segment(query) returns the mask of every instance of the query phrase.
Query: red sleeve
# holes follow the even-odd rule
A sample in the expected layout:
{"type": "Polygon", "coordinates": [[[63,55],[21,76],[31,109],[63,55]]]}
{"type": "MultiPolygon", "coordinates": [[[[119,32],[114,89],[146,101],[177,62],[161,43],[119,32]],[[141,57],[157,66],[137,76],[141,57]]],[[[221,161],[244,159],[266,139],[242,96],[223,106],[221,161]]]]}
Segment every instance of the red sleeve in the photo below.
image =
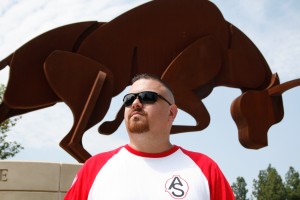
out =
{"type": "Polygon", "coordinates": [[[97,155],[92,157],[88,160],[86,162],[78,172],[73,182],[71,187],[67,193],[64,198],[64,200],[87,200],[88,198],[89,192],[96,177],[98,173],[101,169],[107,162],[110,158],[114,156],[123,147],[121,147],[115,150],[103,153],[101,153],[97,155]]]}
{"type": "Polygon", "coordinates": [[[210,199],[213,200],[235,200],[235,198],[231,188],[228,182],[220,169],[216,163],[211,159],[205,155],[200,153],[187,151],[187,150],[182,149],[182,151],[194,161],[200,168],[208,180],[210,192],[210,199]]]}

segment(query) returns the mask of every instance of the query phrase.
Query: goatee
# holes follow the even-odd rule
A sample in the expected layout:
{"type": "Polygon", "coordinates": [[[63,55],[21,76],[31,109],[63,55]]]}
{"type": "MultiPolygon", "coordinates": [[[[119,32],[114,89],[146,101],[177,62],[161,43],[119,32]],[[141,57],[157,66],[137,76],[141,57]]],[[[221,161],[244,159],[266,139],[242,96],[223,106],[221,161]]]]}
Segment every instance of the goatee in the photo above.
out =
{"type": "Polygon", "coordinates": [[[127,127],[129,132],[134,133],[141,133],[148,132],[149,130],[148,116],[146,112],[145,112],[140,108],[137,108],[131,112],[137,112],[140,114],[136,116],[129,115],[127,122],[127,127]]]}

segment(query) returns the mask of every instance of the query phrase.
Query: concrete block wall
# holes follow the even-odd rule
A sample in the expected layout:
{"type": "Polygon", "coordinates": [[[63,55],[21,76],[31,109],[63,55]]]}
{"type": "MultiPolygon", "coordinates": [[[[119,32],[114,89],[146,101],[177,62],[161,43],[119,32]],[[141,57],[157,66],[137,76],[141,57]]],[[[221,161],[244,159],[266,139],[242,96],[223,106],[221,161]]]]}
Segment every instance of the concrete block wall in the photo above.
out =
{"type": "Polygon", "coordinates": [[[63,200],[65,194],[70,187],[75,176],[77,172],[82,165],[80,164],[49,163],[45,162],[38,162],[4,161],[0,161],[0,200],[63,200]]]}

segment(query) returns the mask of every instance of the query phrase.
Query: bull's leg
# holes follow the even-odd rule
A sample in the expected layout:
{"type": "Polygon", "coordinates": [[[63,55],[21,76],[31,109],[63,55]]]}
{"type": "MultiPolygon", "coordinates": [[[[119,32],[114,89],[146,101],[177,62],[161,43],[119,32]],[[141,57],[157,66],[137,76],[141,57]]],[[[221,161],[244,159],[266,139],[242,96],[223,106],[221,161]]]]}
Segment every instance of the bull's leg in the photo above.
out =
{"type": "Polygon", "coordinates": [[[82,144],[82,136],[87,129],[103,118],[109,106],[110,100],[112,96],[112,83],[109,77],[112,75],[108,69],[97,62],[86,57],[73,53],[60,51],[56,51],[48,57],[45,63],[45,73],[50,86],[57,95],[71,108],[74,118],[74,123],[72,128],[65,138],[61,141],[60,146],[64,149],[80,162],[83,162],[91,156],[84,148],[82,144]],[[102,106],[96,106],[97,103],[102,106]],[[103,99],[110,99],[108,100],[102,100],[103,99]],[[97,107],[95,112],[95,106],[97,107]]]}
{"type": "Polygon", "coordinates": [[[7,119],[11,118],[12,117],[20,115],[40,109],[55,105],[55,104],[48,105],[46,106],[33,109],[19,109],[13,108],[8,105],[4,102],[3,101],[0,105],[0,123],[1,123],[7,119]]]}
{"type": "Polygon", "coordinates": [[[210,119],[209,114],[206,109],[201,100],[207,96],[214,86],[213,81],[218,74],[222,65],[222,54],[224,53],[221,48],[215,40],[213,36],[207,36],[197,40],[189,46],[174,59],[161,78],[168,82],[174,91],[177,105],[179,108],[185,111],[193,117],[196,121],[196,126],[191,126],[179,125],[173,126],[171,132],[174,133],[194,131],[202,130],[208,126],[210,119]]]}
{"type": "Polygon", "coordinates": [[[13,54],[12,54],[8,56],[4,59],[0,61],[0,70],[4,69],[4,68],[10,64],[13,57],[13,54]]]}
{"type": "Polygon", "coordinates": [[[193,92],[185,90],[185,88],[179,88],[175,89],[176,96],[177,95],[185,98],[177,98],[176,103],[177,106],[184,111],[188,113],[196,120],[196,125],[194,126],[180,125],[173,125],[171,131],[172,134],[176,133],[189,132],[197,131],[205,129],[209,124],[210,120],[210,117],[208,112],[204,105],[198,97],[193,92]]]}
{"type": "Polygon", "coordinates": [[[2,102],[0,106],[0,123],[1,123],[13,116],[15,116],[11,114],[12,109],[7,105],[3,102],[2,102]]]}
{"type": "Polygon", "coordinates": [[[0,62],[0,70],[3,66],[8,65],[11,67],[6,91],[5,92],[6,103],[11,107],[21,109],[30,109],[44,107],[60,101],[60,98],[55,95],[49,86],[45,78],[43,65],[47,57],[55,50],[74,51],[80,44],[91,32],[101,25],[96,22],[82,22],[59,27],[44,33],[31,40],[22,46],[11,55],[0,62]]]}
{"type": "Polygon", "coordinates": [[[83,148],[82,143],[82,134],[85,132],[88,121],[89,120],[96,102],[97,101],[104,82],[106,77],[105,73],[101,71],[99,71],[95,80],[92,88],[89,95],[79,119],[77,123],[73,125],[75,126],[75,128],[73,134],[72,133],[72,138],[68,145],[68,146],[73,153],[78,156],[81,162],[83,162],[88,159],[91,155],[83,148]]]}
{"type": "Polygon", "coordinates": [[[118,129],[124,118],[124,112],[125,108],[123,105],[119,110],[114,120],[112,121],[107,121],[101,124],[98,129],[99,133],[106,135],[109,135],[113,133],[118,129]]]}

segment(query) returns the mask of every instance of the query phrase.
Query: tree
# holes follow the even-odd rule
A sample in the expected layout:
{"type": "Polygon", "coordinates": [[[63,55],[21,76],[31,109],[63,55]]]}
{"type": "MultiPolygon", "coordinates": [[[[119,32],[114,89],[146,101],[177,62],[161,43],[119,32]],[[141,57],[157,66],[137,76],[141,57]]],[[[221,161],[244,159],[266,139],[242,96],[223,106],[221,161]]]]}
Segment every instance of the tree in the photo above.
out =
{"type": "MultiPolygon", "coordinates": [[[[0,124],[0,160],[3,160],[14,156],[18,153],[19,153],[22,148],[23,150],[23,147],[18,143],[14,141],[15,142],[10,142],[6,141],[7,137],[7,134],[6,134],[10,129],[11,127],[15,126],[16,122],[16,121],[20,119],[20,117],[16,117],[18,118],[8,119],[6,120],[0,124]]],[[[3,94],[5,90],[5,86],[1,84],[0,87],[0,102],[2,102],[3,98],[3,94]]]]}
{"type": "Polygon", "coordinates": [[[286,198],[286,193],[284,185],[280,176],[277,172],[275,168],[271,167],[270,163],[268,167],[266,170],[261,170],[259,173],[258,180],[254,179],[253,184],[253,191],[252,193],[254,197],[259,200],[271,200],[269,199],[276,200],[285,200],[286,198]]]}
{"type": "Polygon", "coordinates": [[[287,200],[299,200],[300,198],[300,183],[299,172],[296,172],[294,168],[292,167],[290,167],[288,172],[286,173],[285,178],[285,187],[287,195],[287,200]]]}
{"type": "Polygon", "coordinates": [[[248,190],[246,188],[247,184],[244,178],[242,177],[237,177],[236,182],[237,183],[233,183],[231,187],[232,189],[236,200],[249,200],[246,198],[248,190]]]}

